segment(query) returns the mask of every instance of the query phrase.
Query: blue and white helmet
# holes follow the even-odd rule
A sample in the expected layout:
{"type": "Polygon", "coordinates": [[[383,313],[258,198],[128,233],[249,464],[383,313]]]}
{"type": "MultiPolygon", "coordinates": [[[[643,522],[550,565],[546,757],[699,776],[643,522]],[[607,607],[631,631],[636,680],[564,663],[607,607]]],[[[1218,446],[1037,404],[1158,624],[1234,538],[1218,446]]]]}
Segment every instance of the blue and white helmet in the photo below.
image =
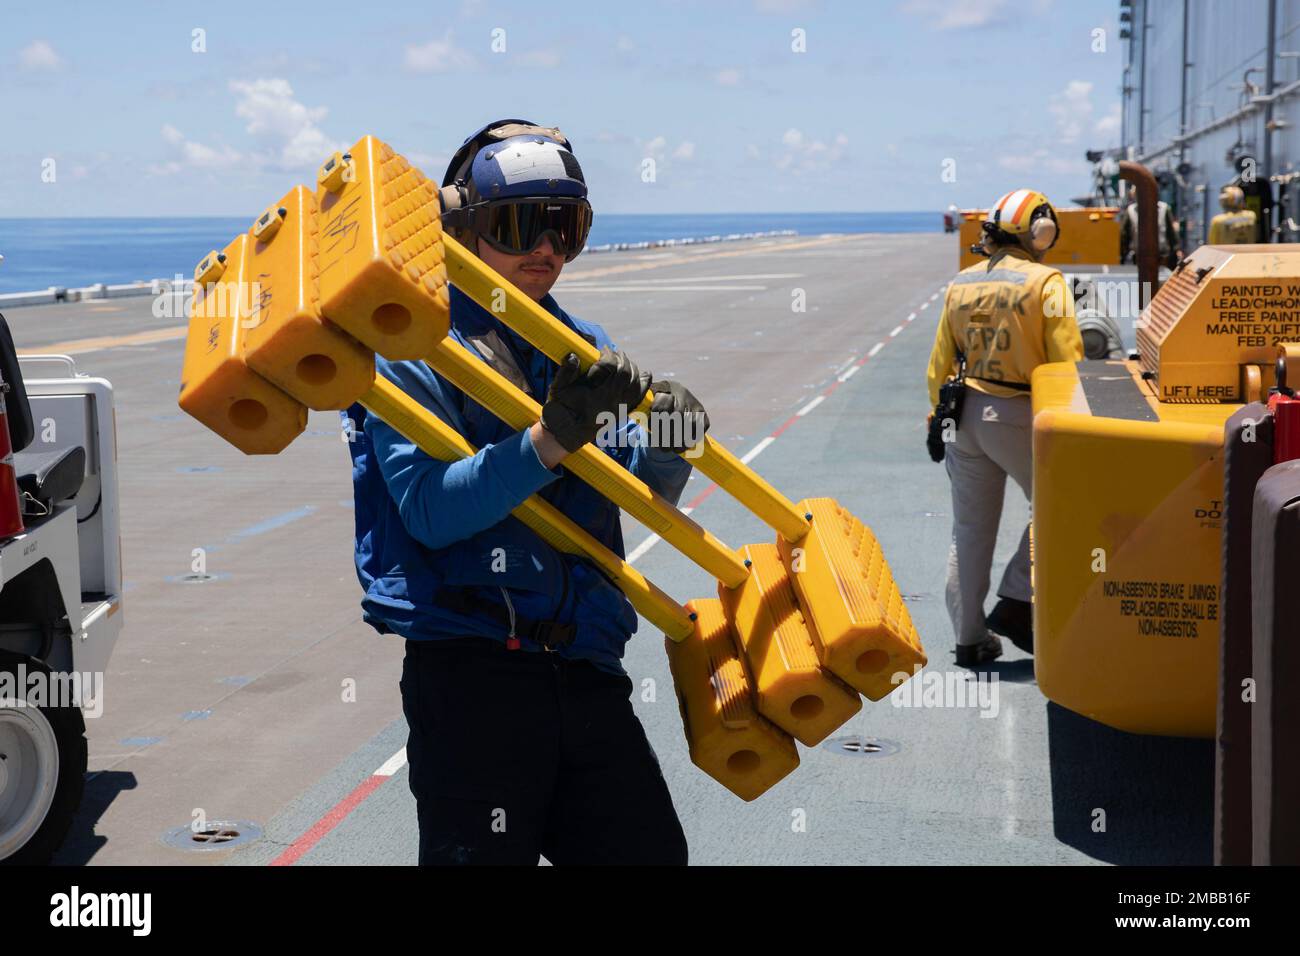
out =
{"type": "Polygon", "coordinates": [[[440,191],[443,228],[456,239],[466,243],[474,236],[508,254],[522,254],[549,234],[557,251],[562,251],[569,262],[582,251],[593,219],[584,176],[567,138],[557,128],[539,126],[527,120],[509,119],[488,124],[466,139],[448,165],[440,191]]]}
{"type": "Polygon", "coordinates": [[[472,190],[482,202],[514,198],[587,197],[587,189],[580,165],[566,142],[540,134],[529,133],[513,136],[484,146],[474,157],[468,179],[472,190]]]}

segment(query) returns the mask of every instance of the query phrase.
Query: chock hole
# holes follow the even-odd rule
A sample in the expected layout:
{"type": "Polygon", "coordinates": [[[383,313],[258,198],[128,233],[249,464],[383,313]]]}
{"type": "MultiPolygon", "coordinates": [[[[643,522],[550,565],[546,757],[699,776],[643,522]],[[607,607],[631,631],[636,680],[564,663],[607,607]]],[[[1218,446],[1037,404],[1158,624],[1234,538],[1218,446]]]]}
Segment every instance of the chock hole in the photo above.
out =
{"type": "Polygon", "coordinates": [[[729,756],[727,760],[727,767],[730,772],[739,775],[745,775],[756,771],[760,763],[760,758],[757,752],[747,749],[737,751],[729,756]]]}
{"type": "Polygon", "coordinates": [[[379,332],[388,335],[395,335],[404,332],[409,326],[411,322],[411,313],[407,308],[397,303],[387,303],[374,310],[372,314],[372,323],[379,332]]]}
{"type": "Polygon", "coordinates": [[[824,702],[818,695],[808,694],[800,697],[793,702],[790,707],[791,716],[799,720],[810,720],[820,715],[824,708],[824,702]]]}
{"type": "Polygon", "coordinates": [[[878,649],[871,649],[858,656],[855,662],[856,670],[860,673],[876,673],[884,669],[889,664],[889,655],[885,651],[878,649]]]}
{"type": "Polygon", "coordinates": [[[329,356],[321,354],[310,354],[301,358],[297,364],[296,373],[300,380],[309,385],[318,386],[327,384],[333,380],[337,372],[336,364],[329,356]]]}
{"type": "Polygon", "coordinates": [[[235,427],[246,430],[256,430],[265,424],[269,416],[266,406],[254,399],[245,398],[238,400],[231,405],[228,413],[230,421],[235,427]]]}

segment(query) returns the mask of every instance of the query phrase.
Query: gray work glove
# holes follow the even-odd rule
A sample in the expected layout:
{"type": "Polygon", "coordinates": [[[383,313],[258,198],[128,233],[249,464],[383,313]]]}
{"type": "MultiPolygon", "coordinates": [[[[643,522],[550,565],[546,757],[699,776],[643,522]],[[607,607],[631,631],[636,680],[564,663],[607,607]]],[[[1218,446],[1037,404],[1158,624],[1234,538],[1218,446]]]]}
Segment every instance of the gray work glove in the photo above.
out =
{"type": "Polygon", "coordinates": [[[709,418],[703,406],[693,394],[678,381],[654,381],[649,387],[654,396],[650,412],[649,431],[651,446],[681,454],[702,441],[709,426],[709,418]],[[657,418],[664,414],[672,416],[666,420],[657,418]]]}
{"type": "Polygon", "coordinates": [[[650,384],[651,375],[640,371],[626,354],[606,348],[601,351],[600,358],[584,372],[580,370],[578,356],[572,352],[567,355],[550,387],[541,415],[541,423],[568,452],[572,453],[596,438],[601,425],[600,416],[607,412],[620,421],[641,403],[650,384]]]}

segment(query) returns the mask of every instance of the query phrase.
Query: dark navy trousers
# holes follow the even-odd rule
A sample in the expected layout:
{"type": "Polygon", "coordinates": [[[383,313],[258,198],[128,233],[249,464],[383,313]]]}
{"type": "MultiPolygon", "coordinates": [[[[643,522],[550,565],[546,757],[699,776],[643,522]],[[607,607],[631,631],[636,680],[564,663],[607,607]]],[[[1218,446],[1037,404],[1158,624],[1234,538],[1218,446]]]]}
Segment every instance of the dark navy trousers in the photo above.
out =
{"type": "Polygon", "coordinates": [[[551,653],[511,650],[487,637],[407,642],[401,682],[403,708],[409,728],[407,751],[410,786],[418,805],[420,865],[491,864],[536,864],[541,855],[554,865],[597,864],[684,865],[687,861],[686,841],[656,757],[631,706],[632,683],[628,677],[611,674],[583,661],[569,661],[551,653]]]}

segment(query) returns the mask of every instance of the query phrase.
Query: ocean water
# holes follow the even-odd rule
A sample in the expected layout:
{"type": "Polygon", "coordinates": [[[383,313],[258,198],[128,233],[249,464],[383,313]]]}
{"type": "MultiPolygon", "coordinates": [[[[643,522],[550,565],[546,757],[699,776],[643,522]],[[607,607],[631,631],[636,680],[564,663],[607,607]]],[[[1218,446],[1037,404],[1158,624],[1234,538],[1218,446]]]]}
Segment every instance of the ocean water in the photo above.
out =
{"type": "MultiPolygon", "coordinates": [[[[0,293],[40,290],[53,286],[78,287],[100,282],[113,284],[171,277],[177,273],[189,278],[196,262],[210,250],[224,246],[233,235],[249,226],[247,218],[64,218],[60,219],[0,219],[0,293]]],[[[639,214],[596,214],[588,245],[696,238],[736,233],[792,230],[802,235],[871,232],[932,232],[943,228],[940,212],[865,212],[855,213],[639,214]]]]}

